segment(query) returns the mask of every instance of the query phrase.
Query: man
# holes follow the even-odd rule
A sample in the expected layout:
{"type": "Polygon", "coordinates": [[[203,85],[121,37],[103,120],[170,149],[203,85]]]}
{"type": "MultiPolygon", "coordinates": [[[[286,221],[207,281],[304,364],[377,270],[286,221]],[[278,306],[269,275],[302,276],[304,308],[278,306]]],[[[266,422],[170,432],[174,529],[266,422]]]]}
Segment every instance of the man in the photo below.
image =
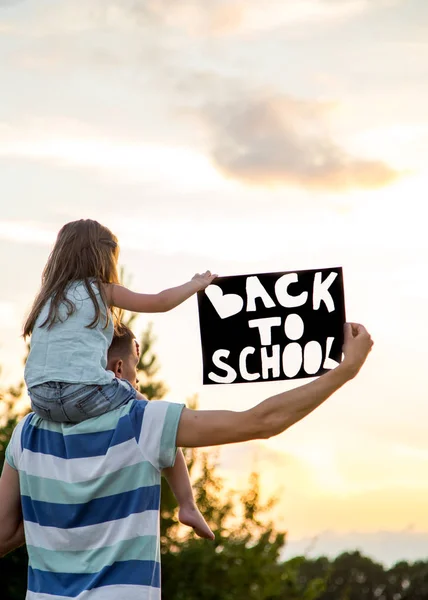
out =
{"type": "MultiPolygon", "coordinates": [[[[160,471],[173,465],[177,446],[202,447],[265,438],[279,434],[310,413],[358,373],[372,347],[370,335],[362,325],[345,324],[344,360],[338,367],[306,385],[271,397],[247,411],[193,411],[175,403],[135,401],[99,417],[76,424],[62,424],[45,421],[33,414],[26,416],[16,427],[6,453],[6,460],[0,482],[0,556],[26,542],[29,556],[27,600],[160,600],[159,506],[160,500],[160,471]]],[[[113,343],[109,353],[109,368],[135,385],[138,349],[130,331],[113,343]]]]}

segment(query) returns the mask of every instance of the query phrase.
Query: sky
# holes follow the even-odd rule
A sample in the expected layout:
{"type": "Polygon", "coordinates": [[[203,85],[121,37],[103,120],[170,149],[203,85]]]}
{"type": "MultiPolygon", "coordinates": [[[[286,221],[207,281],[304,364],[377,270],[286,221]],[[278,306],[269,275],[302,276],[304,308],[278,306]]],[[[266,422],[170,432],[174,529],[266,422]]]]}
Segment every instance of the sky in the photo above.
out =
{"type": "MultiPolygon", "coordinates": [[[[111,228],[120,240],[122,264],[135,291],[152,293],[187,281],[195,273],[209,269],[221,275],[230,275],[343,266],[347,319],[365,324],[376,343],[361,373],[308,418],[278,437],[225,448],[216,454],[226,486],[244,486],[252,469],[260,471],[263,497],[279,496],[272,518],[289,533],[286,553],[333,554],[356,547],[386,564],[402,559],[426,558],[428,535],[428,460],[425,361],[427,355],[428,239],[426,235],[425,206],[428,183],[428,44],[426,40],[428,5],[424,0],[265,0],[213,0],[209,2],[160,0],[0,0],[0,357],[2,386],[21,380],[25,345],[20,337],[22,322],[38,289],[42,270],[60,226],[73,219],[94,218],[111,228]]],[[[135,333],[153,320],[162,375],[170,390],[166,399],[179,403],[197,394],[200,408],[245,409],[278,392],[300,385],[302,381],[203,387],[196,298],[164,315],[141,315],[135,333]]]]}

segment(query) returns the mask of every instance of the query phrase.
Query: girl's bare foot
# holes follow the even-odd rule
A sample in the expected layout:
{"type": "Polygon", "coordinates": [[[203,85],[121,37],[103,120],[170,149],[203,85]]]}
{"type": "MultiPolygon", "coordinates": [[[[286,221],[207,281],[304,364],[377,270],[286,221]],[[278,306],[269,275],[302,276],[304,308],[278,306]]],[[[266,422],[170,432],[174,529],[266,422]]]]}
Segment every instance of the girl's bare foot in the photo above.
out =
{"type": "Polygon", "coordinates": [[[214,533],[211,530],[196,505],[190,505],[179,508],[178,518],[181,523],[188,526],[192,527],[197,535],[202,538],[213,540],[215,539],[214,533]]]}

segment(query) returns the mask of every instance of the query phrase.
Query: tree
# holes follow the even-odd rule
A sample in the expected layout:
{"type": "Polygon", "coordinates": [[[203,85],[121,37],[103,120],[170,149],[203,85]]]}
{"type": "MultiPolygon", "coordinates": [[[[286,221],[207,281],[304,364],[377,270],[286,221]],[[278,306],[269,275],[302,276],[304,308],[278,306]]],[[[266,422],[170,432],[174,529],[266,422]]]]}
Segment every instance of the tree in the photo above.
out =
{"type": "Polygon", "coordinates": [[[390,596],[394,600],[426,600],[428,597],[428,562],[424,561],[417,561],[412,564],[402,561],[392,567],[387,573],[388,579],[388,587],[392,589],[394,594],[390,596]]]}
{"type": "Polygon", "coordinates": [[[337,557],[332,563],[327,581],[327,585],[325,593],[320,598],[320,600],[334,600],[338,599],[349,600],[369,600],[381,598],[385,592],[387,587],[387,577],[383,566],[360,554],[360,552],[345,552],[337,557]]]}

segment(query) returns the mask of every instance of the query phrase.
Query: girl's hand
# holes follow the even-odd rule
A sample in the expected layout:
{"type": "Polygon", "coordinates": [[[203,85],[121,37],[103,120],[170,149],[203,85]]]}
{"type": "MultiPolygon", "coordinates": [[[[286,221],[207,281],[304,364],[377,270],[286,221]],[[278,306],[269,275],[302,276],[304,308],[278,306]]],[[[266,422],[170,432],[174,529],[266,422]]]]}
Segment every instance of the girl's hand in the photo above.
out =
{"type": "Polygon", "coordinates": [[[210,271],[206,271],[206,272],[202,274],[196,273],[192,279],[192,281],[197,283],[198,287],[198,292],[199,290],[203,290],[208,286],[209,286],[218,275],[214,274],[210,274],[212,273],[210,271]]]}

